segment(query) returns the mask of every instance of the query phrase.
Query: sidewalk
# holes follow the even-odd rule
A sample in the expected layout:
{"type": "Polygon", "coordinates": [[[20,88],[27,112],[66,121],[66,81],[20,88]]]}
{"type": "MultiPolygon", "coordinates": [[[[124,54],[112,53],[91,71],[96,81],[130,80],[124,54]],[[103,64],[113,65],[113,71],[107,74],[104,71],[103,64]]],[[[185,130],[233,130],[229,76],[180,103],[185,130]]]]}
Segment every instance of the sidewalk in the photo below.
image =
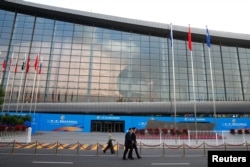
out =
{"type": "MultiPolygon", "coordinates": [[[[39,131],[29,137],[27,137],[27,133],[10,133],[3,135],[1,133],[0,143],[9,143],[15,141],[15,142],[24,143],[36,142],[36,141],[40,143],[54,143],[58,142],[62,144],[73,144],[78,142],[84,144],[94,144],[98,143],[103,144],[107,143],[108,139],[108,133],[102,132],[92,132],[88,133],[84,132],[64,132],[44,131],[39,131]]],[[[113,138],[116,139],[115,143],[123,144],[124,142],[125,134],[123,133],[113,133],[113,138]]]]}
{"type": "MultiPolygon", "coordinates": [[[[38,132],[31,137],[31,142],[33,142],[37,141],[41,143],[54,143],[58,141],[59,143],[66,144],[73,144],[78,142],[88,144],[96,144],[97,142],[101,144],[103,144],[107,143],[108,139],[108,133],[103,132],[92,132],[88,133],[84,132],[57,132],[51,131],[53,132],[40,131],[42,132],[38,132]]],[[[124,143],[125,135],[124,133],[113,133],[113,137],[119,144],[123,144],[124,143]]]]}

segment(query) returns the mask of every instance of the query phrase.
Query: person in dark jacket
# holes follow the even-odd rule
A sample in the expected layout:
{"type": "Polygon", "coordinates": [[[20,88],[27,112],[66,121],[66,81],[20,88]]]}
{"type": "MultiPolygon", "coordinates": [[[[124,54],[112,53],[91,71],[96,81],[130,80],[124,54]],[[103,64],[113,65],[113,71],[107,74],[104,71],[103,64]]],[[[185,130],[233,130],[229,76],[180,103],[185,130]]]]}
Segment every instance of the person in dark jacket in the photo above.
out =
{"type": "Polygon", "coordinates": [[[132,149],[132,139],[131,141],[132,128],[129,128],[129,130],[126,134],[125,137],[125,141],[124,145],[125,147],[123,155],[123,160],[127,160],[127,158],[126,157],[129,150],[132,149]]]}
{"type": "Polygon", "coordinates": [[[137,146],[136,133],[136,129],[134,126],[132,129],[131,137],[132,143],[132,147],[129,151],[128,158],[131,158],[129,159],[133,158],[132,153],[133,153],[133,149],[134,149],[138,159],[142,158],[141,157],[139,154],[137,146]]]}

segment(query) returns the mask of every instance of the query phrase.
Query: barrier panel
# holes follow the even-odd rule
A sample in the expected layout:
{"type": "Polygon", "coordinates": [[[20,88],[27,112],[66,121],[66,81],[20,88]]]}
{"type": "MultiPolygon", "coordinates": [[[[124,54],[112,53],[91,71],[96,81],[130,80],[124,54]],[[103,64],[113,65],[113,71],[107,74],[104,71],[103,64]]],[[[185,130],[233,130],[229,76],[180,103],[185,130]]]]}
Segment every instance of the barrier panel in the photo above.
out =
{"type": "Polygon", "coordinates": [[[0,130],[0,142],[10,142],[15,140],[15,141],[23,143],[30,143],[31,141],[31,135],[32,129],[31,127],[21,126],[20,127],[18,126],[13,127],[9,126],[5,126],[1,125],[0,130]]]}

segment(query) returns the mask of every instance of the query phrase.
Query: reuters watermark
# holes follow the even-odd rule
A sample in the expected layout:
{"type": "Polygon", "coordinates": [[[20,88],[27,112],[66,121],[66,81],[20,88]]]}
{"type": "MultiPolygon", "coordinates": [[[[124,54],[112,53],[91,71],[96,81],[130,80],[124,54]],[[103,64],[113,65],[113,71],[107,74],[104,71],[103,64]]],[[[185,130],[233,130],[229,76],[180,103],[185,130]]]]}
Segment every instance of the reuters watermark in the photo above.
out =
{"type": "Polygon", "coordinates": [[[245,167],[249,167],[250,159],[250,151],[242,151],[237,150],[233,151],[208,151],[208,167],[245,167]]]}

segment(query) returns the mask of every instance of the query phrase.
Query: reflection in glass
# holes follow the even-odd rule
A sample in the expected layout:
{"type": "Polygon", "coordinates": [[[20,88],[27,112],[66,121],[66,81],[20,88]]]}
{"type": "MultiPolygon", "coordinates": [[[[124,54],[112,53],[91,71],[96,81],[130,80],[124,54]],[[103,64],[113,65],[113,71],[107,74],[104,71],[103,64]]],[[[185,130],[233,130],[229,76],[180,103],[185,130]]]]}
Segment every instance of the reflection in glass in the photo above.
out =
{"type": "MultiPolygon", "coordinates": [[[[67,22],[22,14],[17,13],[16,18],[14,12],[6,12],[0,9],[0,22],[1,28],[0,33],[1,37],[0,39],[1,61],[5,58],[11,59],[12,52],[18,59],[18,65],[21,66],[25,54],[31,56],[31,64],[33,64],[37,53],[43,58],[43,62],[39,93],[39,102],[114,102],[118,101],[141,102],[161,102],[173,100],[173,80],[172,57],[167,38],[129,32],[126,32],[104,28],[71,23],[67,22]]],[[[248,60],[250,53],[249,49],[240,48],[216,45],[211,45],[211,51],[215,96],[217,100],[229,100],[233,99],[250,100],[250,85],[249,78],[250,63],[248,60]]],[[[174,39],[176,99],[178,101],[188,101],[192,100],[191,62],[189,53],[187,52],[186,41],[174,39]]],[[[208,52],[203,43],[198,43],[194,42],[194,67],[196,100],[204,100],[209,101],[212,96],[208,52]]],[[[30,102],[29,95],[32,89],[34,73],[34,67],[32,67],[32,72],[26,73],[27,81],[26,87],[22,85],[25,101],[30,102]]],[[[21,82],[21,70],[18,70],[15,79],[13,91],[16,93],[21,82]]],[[[3,76],[2,83],[6,86],[9,72],[5,72],[3,76]]],[[[12,98],[12,102],[16,102],[16,98],[12,98]]],[[[14,66],[10,68],[14,70],[14,66]]]]}

